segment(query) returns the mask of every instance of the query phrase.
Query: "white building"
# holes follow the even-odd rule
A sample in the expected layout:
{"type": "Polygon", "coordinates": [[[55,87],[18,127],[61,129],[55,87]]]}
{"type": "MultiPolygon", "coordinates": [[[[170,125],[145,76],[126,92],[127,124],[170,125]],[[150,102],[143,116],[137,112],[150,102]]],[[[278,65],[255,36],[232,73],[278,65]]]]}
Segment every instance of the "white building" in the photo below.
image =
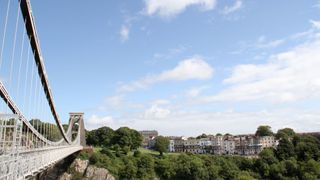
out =
{"type": "Polygon", "coordinates": [[[224,140],[223,144],[224,150],[223,148],[224,152],[222,153],[227,154],[234,154],[235,150],[235,141],[233,140],[224,140]]]}
{"type": "Polygon", "coordinates": [[[168,147],[169,151],[170,152],[175,152],[175,141],[173,140],[169,140],[169,149],[168,147]]]}
{"type": "Polygon", "coordinates": [[[212,145],[212,141],[211,141],[207,138],[201,138],[200,141],[200,145],[203,146],[211,146],[212,145]]]}

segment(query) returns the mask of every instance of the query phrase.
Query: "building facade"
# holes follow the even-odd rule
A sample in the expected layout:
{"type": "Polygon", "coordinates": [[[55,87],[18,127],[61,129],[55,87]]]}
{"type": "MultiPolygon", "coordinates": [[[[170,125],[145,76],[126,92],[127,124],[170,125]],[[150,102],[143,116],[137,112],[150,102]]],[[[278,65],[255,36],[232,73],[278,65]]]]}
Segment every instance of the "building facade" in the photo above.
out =
{"type": "Polygon", "coordinates": [[[158,136],[158,132],[155,130],[142,130],[144,131],[139,131],[140,135],[141,134],[143,138],[142,147],[147,148],[151,148],[154,144],[153,140],[154,142],[154,138],[158,136]]]}
{"type": "MultiPolygon", "coordinates": [[[[196,154],[204,154],[227,155],[233,155],[254,156],[258,155],[264,148],[277,148],[278,142],[274,136],[257,136],[249,134],[245,135],[241,135],[233,136],[229,134],[225,135],[219,135],[221,134],[215,136],[211,135],[205,138],[195,139],[197,138],[187,138],[183,137],[171,136],[167,137],[169,140],[168,151],[181,153],[182,152],[196,154]]],[[[140,131],[144,138],[143,146],[147,148],[152,148],[155,142],[155,138],[159,134],[155,131],[140,131]]]]}

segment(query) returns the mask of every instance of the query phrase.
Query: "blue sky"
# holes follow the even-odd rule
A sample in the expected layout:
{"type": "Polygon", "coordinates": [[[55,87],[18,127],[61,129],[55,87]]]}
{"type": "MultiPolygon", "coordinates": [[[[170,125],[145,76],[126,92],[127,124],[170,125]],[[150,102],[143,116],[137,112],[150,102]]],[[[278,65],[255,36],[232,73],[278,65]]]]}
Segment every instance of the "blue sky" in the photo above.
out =
{"type": "Polygon", "coordinates": [[[202,133],[253,133],[259,124],[270,124],[274,130],[288,126],[298,131],[319,131],[320,114],[319,110],[320,90],[319,70],[320,62],[320,1],[296,1],[204,0],[141,0],[119,1],[49,1],[31,0],[45,63],[60,116],[67,120],[68,112],[83,111],[86,116],[86,127],[90,129],[105,125],[114,128],[128,126],[139,130],[154,129],[165,135],[196,135],[202,133]]]}

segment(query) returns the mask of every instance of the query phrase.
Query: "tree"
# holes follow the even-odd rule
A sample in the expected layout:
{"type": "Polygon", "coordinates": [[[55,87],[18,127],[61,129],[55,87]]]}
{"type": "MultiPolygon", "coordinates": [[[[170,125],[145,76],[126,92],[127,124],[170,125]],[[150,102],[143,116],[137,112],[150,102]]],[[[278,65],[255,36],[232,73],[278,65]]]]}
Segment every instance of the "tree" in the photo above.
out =
{"type": "Polygon", "coordinates": [[[224,159],[221,159],[221,165],[220,163],[221,168],[220,175],[223,179],[227,179],[232,180],[230,179],[235,179],[239,171],[239,170],[238,166],[231,160],[227,159],[222,158],[224,159]]]}
{"type": "Polygon", "coordinates": [[[271,164],[270,167],[270,172],[268,180],[269,179],[285,179],[284,175],[285,171],[285,167],[284,167],[283,163],[274,163],[276,164],[271,164]]]}
{"type": "Polygon", "coordinates": [[[209,179],[209,172],[207,171],[205,166],[202,160],[203,159],[201,159],[197,156],[191,156],[192,158],[190,165],[191,163],[191,175],[192,179],[209,179]]]}
{"type": "Polygon", "coordinates": [[[129,158],[125,158],[124,160],[123,158],[124,164],[124,165],[120,170],[120,179],[132,179],[136,178],[137,173],[138,169],[135,161],[134,160],[134,159],[129,158]]]}
{"type": "Polygon", "coordinates": [[[320,158],[320,144],[319,140],[312,136],[308,135],[304,135],[299,137],[294,138],[295,150],[298,160],[303,161],[307,161],[310,159],[319,160],[320,158]]]}
{"type": "Polygon", "coordinates": [[[271,167],[274,163],[275,165],[278,163],[278,159],[275,156],[274,150],[270,148],[265,148],[259,155],[259,159],[256,160],[255,165],[256,168],[259,173],[263,178],[261,179],[265,179],[270,176],[271,173],[275,173],[271,171],[271,167]]]}
{"type": "Polygon", "coordinates": [[[168,139],[162,136],[157,136],[155,139],[155,147],[154,145],[155,150],[159,152],[162,157],[163,153],[168,151],[169,141],[168,139]]]}
{"type": "Polygon", "coordinates": [[[259,156],[261,160],[268,164],[270,164],[277,163],[278,161],[276,157],[275,156],[274,150],[270,148],[266,148],[261,152],[260,152],[259,156]]]}
{"type": "Polygon", "coordinates": [[[241,171],[236,178],[236,180],[255,180],[255,178],[250,175],[249,172],[245,171],[241,171]]]}
{"type": "Polygon", "coordinates": [[[293,129],[289,128],[283,128],[285,129],[281,129],[277,131],[276,137],[277,139],[286,138],[293,138],[295,135],[295,133],[293,129]]]}
{"type": "Polygon", "coordinates": [[[98,143],[100,143],[104,146],[110,146],[111,139],[113,138],[114,134],[114,130],[108,127],[104,127],[97,129],[96,133],[96,137],[100,138],[98,143]]]}
{"type": "Polygon", "coordinates": [[[112,145],[114,145],[118,144],[121,148],[127,152],[127,150],[134,150],[138,148],[141,145],[142,141],[142,136],[135,130],[131,129],[127,127],[121,127],[115,131],[114,134],[114,135],[111,141],[112,145]]]}
{"type": "Polygon", "coordinates": [[[130,151],[138,148],[141,144],[143,139],[139,132],[135,130],[126,127],[122,127],[118,129],[115,131],[112,129],[108,127],[102,127],[100,128],[86,132],[86,140],[88,145],[101,146],[108,147],[112,147],[113,149],[117,149],[117,147],[122,148],[118,150],[120,150],[126,154],[130,151]]]}
{"type": "Polygon", "coordinates": [[[258,136],[272,136],[273,134],[272,130],[271,132],[271,127],[266,125],[263,125],[258,127],[256,132],[255,135],[258,136]]]}
{"type": "Polygon", "coordinates": [[[172,159],[175,157],[172,157],[168,156],[170,157],[159,158],[156,162],[155,170],[160,178],[161,179],[173,179],[176,173],[175,172],[175,159],[172,159]]]}
{"type": "Polygon", "coordinates": [[[196,139],[207,138],[208,136],[204,133],[196,137],[196,139]]]}
{"type": "Polygon", "coordinates": [[[154,179],[155,177],[154,167],[155,165],[153,157],[149,154],[142,154],[137,160],[137,168],[138,166],[137,177],[139,179],[154,179]]]}
{"type": "Polygon", "coordinates": [[[320,162],[318,162],[312,159],[313,160],[309,160],[307,163],[306,169],[311,173],[317,176],[317,178],[320,178],[320,162]]]}
{"type": "Polygon", "coordinates": [[[177,157],[175,165],[176,173],[175,177],[172,179],[184,179],[189,180],[187,179],[192,179],[192,173],[193,173],[191,169],[192,169],[191,165],[192,157],[191,155],[182,154],[177,157]]]}
{"type": "Polygon", "coordinates": [[[284,138],[279,141],[279,146],[278,144],[276,152],[278,159],[283,160],[290,158],[290,157],[294,157],[295,155],[294,147],[292,143],[288,139],[284,138]]]}
{"type": "Polygon", "coordinates": [[[137,131],[132,129],[131,128],[132,142],[131,148],[132,150],[137,149],[141,146],[143,139],[142,135],[137,131]]]}
{"type": "Polygon", "coordinates": [[[281,163],[284,164],[285,170],[285,175],[289,177],[291,177],[297,179],[298,179],[297,177],[298,173],[298,169],[299,167],[297,162],[296,159],[292,158],[290,158],[290,159],[282,161],[281,163]]]}
{"type": "Polygon", "coordinates": [[[90,131],[86,133],[86,141],[88,145],[101,146],[110,146],[111,144],[111,139],[113,138],[114,134],[114,130],[110,128],[105,126],[106,127],[103,127],[90,131]]]}

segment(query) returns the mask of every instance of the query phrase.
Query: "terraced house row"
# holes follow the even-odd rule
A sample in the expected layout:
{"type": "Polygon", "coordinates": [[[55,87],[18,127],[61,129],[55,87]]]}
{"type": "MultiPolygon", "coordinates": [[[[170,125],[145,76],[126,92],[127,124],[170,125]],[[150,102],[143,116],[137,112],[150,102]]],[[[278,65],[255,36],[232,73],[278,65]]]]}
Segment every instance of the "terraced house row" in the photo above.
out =
{"type": "Polygon", "coordinates": [[[198,154],[214,154],[221,155],[225,154],[236,155],[256,155],[260,153],[264,148],[271,147],[276,147],[278,143],[274,136],[266,136],[244,135],[239,135],[235,136],[229,135],[218,135],[214,136],[210,135],[205,138],[196,138],[174,137],[167,137],[170,139],[169,150],[171,152],[182,152],[198,154]]]}

